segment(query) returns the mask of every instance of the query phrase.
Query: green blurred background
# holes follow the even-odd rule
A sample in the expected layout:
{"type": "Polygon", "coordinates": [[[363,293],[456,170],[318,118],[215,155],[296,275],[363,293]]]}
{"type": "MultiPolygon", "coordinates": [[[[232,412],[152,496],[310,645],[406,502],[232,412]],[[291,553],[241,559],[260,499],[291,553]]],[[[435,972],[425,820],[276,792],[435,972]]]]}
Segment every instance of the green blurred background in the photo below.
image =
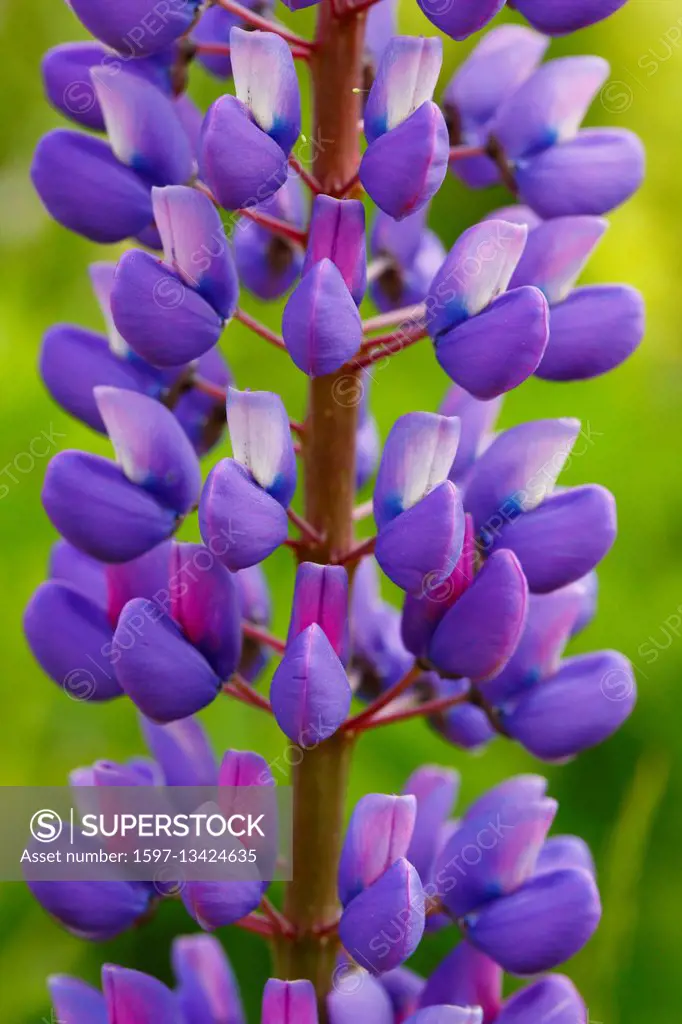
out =
{"type": "MultiPolygon", "coordinates": [[[[583,990],[593,1022],[608,1024],[674,1023],[680,1020],[682,974],[679,970],[682,818],[682,770],[678,692],[682,669],[682,468],[680,461],[682,382],[679,316],[682,218],[680,108],[682,93],[682,1],[634,0],[604,24],[553,44],[550,54],[599,52],[611,61],[612,78],[591,111],[590,122],[631,127],[643,135],[650,159],[645,187],[611,218],[611,228],[585,274],[590,281],[629,281],[646,293],[649,331],[644,346],[625,366],[603,379],[576,385],[526,384],[505,401],[503,424],[541,416],[578,415],[588,426],[594,442],[563,476],[566,483],[601,481],[617,495],[620,538],[601,569],[600,612],[575,649],[613,647],[625,651],[637,665],[640,690],[638,712],[615,739],[568,766],[549,769],[552,792],[561,802],[557,828],[586,836],[598,861],[605,911],[602,929],[569,969],[583,990]]],[[[40,134],[60,122],[42,98],[38,63],[45,48],[80,35],[79,26],[61,0],[0,1],[0,49],[4,76],[0,172],[0,339],[2,398],[0,409],[0,494],[2,640],[0,774],[1,784],[61,784],[70,769],[101,757],[124,758],[143,749],[130,703],[97,708],[70,702],[37,668],[25,646],[21,625],[22,608],[43,576],[54,533],[39,504],[45,462],[21,455],[43,430],[55,433],[57,447],[83,447],[105,452],[106,444],[69,420],[47,397],[35,368],[42,333],[52,322],[65,319],[100,329],[100,320],[87,282],[86,265],[95,258],[116,258],[49,222],[33,193],[27,174],[32,150],[40,134]]],[[[19,884],[0,885],[0,971],[3,1017],[15,1024],[51,1019],[43,980],[49,972],[75,972],[95,982],[101,962],[113,960],[168,976],[168,943],[189,924],[180,907],[164,905],[153,924],[103,947],[89,946],[67,935],[48,919],[19,884]]],[[[500,740],[478,758],[454,750],[416,724],[380,732],[360,745],[353,774],[353,793],[398,790],[410,772],[424,760],[457,766],[463,775],[463,803],[509,773],[537,768],[529,756],[500,740]]],[[[436,407],[447,385],[425,343],[398,357],[379,376],[372,396],[383,435],[399,412],[436,407]]],[[[227,330],[224,345],[239,385],[279,389],[294,416],[303,414],[306,383],[287,361],[235,324],[227,330]]],[[[271,725],[225,699],[204,715],[217,749],[253,747],[275,759],[282,751],[282,738],[271,725]]],[[[469,194],[450,177],[434,205],[432,220],[447,244],[483,213],[507,200],[501,193],[469,194]]],[[[260,941],[231,929],[225,938],[253,1015],[269,965],[260,941]]],[[[276,629],[285,629],[292,568],[285,552],[267,566],[277,604],[276,629]]],[[[448,945],[449,936],[425,941],[417,966],[428,969],[448,945]]],[[[400,9],[402,30],[430,31],[411,0],[400,9]]],[[[193,92],[204,102],[222,90],[199,70],[193,77],[193,92]]],[[[446,74],[463,58],[466,47],[446,43],[446,74]]],[[[297,28],[307,34],[313,22],[309,11],[297,17],[297,28]]],[[[257,314],[275,324],[280,312],[272,307],[257,314]]]]}

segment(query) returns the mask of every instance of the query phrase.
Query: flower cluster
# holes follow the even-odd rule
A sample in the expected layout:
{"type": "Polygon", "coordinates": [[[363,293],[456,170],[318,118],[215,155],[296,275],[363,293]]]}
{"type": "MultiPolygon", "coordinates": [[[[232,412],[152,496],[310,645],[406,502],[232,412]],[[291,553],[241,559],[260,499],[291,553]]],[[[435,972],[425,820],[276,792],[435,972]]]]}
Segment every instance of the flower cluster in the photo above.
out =
{"type": "MultiPolygon", "coordinates": [[[[585,1022],[585,1005],[569,979],[553,972],[591,939],[601,912],[591,855],[579,837],[548,834],[558,808],[539,775],[503,781],[454,820],[458,775],[435,766],[417,767],[399,796],[371,793],[360,800],[343,832],[346,759],[358,737],[394,723],[418,718],[455,748],[479,748],[503,736],[545,762],[564,762],[613,735],[634,708],[635,682],[628,660],[613,650],[565,657],[566,647],[596,612],[596,569],[616,540],[615,498],[599,485],[561,486],[560,472],[592,443],[589,433],[571,418],[538,420],[494,431],[503,396],[533,375],[548,381],[584,380],[617,368],[637,347],[645,329],[641,297],[626,285],[579,285],[578,278],[607,227],[603,216],[634,194],[644,174],[641,144],[628,131],[580,126],[609,69],[597,56],[543,60],[550,39],[611,15],[625,0],[514,0],[531,27],[504,24],[487,33],[439,94],[442,40],[397,35],[393,0],[321,0],[316,40],[296,36],[263,5],[189,0],[70,0],[73,11],[97,41],[56,47],[42,64],[46,91],[53,105],[80,127],[53,131],[38,144],[31,175],[44,205],[57,222],[97,243],[136,241],[115,263],[93,263],[91,277],[107,332],[57,324],[45,335],[39,365],[45,386],[65,410],[110,440],[114,458],[63,450],[50,461],[43,488],[44,509],[58,533],[49,572],[25,611],[25,635],[40,666],[68,695],[87,703],[126,697],[137,709],[151,757],[120,764],[103,760],[72,772],[71,786],[274,786],[274,771],[257,752],[229,749],[219,765],[196,715],[220,697],[262,710],[301,755],[293,776],[295,825],[320,830],[294,837],[294,875],[280,910],[266,880],[160,883],[29,880],[34,895],[51,915],[79,936],[103,941],[141,922],[169,895],[180,895],[188,914],[205,931],[236,925],[273,941],[276,975],[262,993],[262,1024],[528,1024],[585,1022]],[[450,383],[439,410],[402,414],[381,445],[370,405],[371,368],[419,341],[430,348],[450,383]],[[238,389],[217,345],[236,319],[310,379],[309,410],[304,423],[293,422],[278,394],[238,389]],[[472,189],[503,183],[517,201],[467,229],[448,251],[428,225],[428,209],[449,171],[472,189]],[[262,563],[281,546],[292,549],[297,565],[286,639],[270,633],[270,601],[262,563]],[[295,60],[311,66],[320,149],[309,170],[297,155],[303,115],[295,60]],[[443,928],[460,938],[428,979],[404,967],[426,934],[443,928]],[[196,60],[235,90],[217,98],[203,118],[185,93],[196,60]],[[243,288],[265,301],[285,297],[280,335],[239,307],[243,288]],[[403,594],[400,610],[383,600],[379,569],[403,594]],[[182,542],[177,532],[196,512],[201,543],[182,542]],[[303,909],[296,895],[309,871],[321,875],[303,909]],[[505,999],[504,973],[535,979],[505,999]],[[353,524],[372,516],[376,535],[355,542],[353,524]],[[267,698],[255,688],[272,656],[277,655],[267,698]],[[213,449],[219,457],[205,480],[199,459],[213,449]],[[355,504],[355,494],[372,480],[372,502],[355,504]],[[380,315],[362,317],[368,296],[380,315]]],[[[244,1024],[238,988],[217,940],[207,935],[178,939],[173,949],[176,990],[136,971],[105,966],[102,993],[61,975],[50,982],[55,1011],[66,1024],[244,1024]]],[[[500,12],[504,0],[419,1],[424,14],[452,39],[467,38],[500,12]]]]}

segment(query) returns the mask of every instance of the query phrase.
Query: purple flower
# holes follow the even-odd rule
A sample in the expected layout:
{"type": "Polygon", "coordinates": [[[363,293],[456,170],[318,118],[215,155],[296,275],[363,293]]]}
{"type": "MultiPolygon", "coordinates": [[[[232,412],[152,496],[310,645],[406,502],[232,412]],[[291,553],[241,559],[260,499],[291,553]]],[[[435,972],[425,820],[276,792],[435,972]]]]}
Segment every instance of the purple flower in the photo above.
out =
{"type": "Polygon", "coordinates": [[[635,289],[622,285],[602,285],[574,288],[574,284],[590,254],[606,229],[607,223],[595,216],[560,217],[535,227],[530,233],[526,247],[512,278],[511,286],[533,285],[541,289],[550,306],[550,340],[537,372],[538,376],[552,380],[571,380],[589,378],[613,369],[626,359],[638,346],[644,333],[644,310],[642,297],[635,289]]]}
{"type": "Polygon", "coordinates": [[[315,992],[312,984],[305,980],[288,982],[271,979],[265,986],[263,998],[261,1024],[318,1024],[317,1001],[315,992]]]}
{"type": "Polygon", "coordinates": [[[644,171],[644,158],[641,143],[632,133],[622,129],[579,129],[591,101],[608,76],[609,65],[598,57],[566,57],[544,64],[500,107],[490,128],[514,174],[521,199],[543,218],[580,214],[600,215],[613,209],[631,196],[641,183],[644,171]]]}
{"type": "Polygon", "coordinates": [[[210,473],[202,492],[199,508],[199,523],[205,543],[232,572],[245,569],[262,561],[285,541],[289,529],[286,511],[296,487],[296,463],[287,414],[280,397],[266,392],[241,392],[231,388],[228,394],[227,413],[234,458],[222,460],[210,473]]]}
{"type": "Polygon", "coordinates": [[[209,110],[202,130],[201,169],[203,176],[222,206],[231,209],[257,205],[273,195],[287,181],[287,157],[300,133],[301,119],[299,90],[292,56],[288,45],[275,34],[261,31],[248,32],[234,26],[230,33],[231,60],[237,97],[223,96],[209,110]],[[237,162],[229,158],[235,147],[239,150],[241,159],[237,162]]]}
{"type": "Polygon", "coordinates": [[[374,302],[382,312],[405,307],[420,303],[426,298],[430,284],[447,256],[442,243],[435,233],[425,226],[427,206],[418,211],[408,216],[401,221],[397,221],[380,210],[375,219],[371,239],[372,254],[382,269],[371,285],[370,292],[374,302]]]}
{"type": "Polygon", "coordinates": [[[71,0],[71,6],[75,14],[92,34],[114,49],[127,57],[136,57],[144,54],[158,52],[186,32],[192,26],[198,7],[198,0],[177,0],[168,11],[160,12],[152,0],[124,0],[113,8],[104,0],[71,0]]]}
{"type": "MultiPolygon", "coordinates": [[[[443,106],[453,145],[485,146],[488,141],[491,123],[499,107],[533,72],[541,60],[549,44],[549,40],[527,28],[515,25],[505,25],[489,31],[457,70],[443,94],[443,106]]],[[[500,173],[489,156],[481,155],[451,161],[451,170],[470,188],[486,187],[498,182],[500,173]]]]}
{"type": "Polygon", "coordinates": [[[548,308],[545,298],[537,288],[526,286],[507,290],[526,243],[527,232],[523,227],[500,220],[488,220],[471,228],[460,237],[431,284],[427,300],[427,320],[429,332],[434,342],[438,361],[453,380],[478,399],[491,399],[519,385],[537,368],[548,343],[548,308]]]}
{"type": "Polygon", "coordinates": [[[448,131],[442,113],[432,99],[442,60],[441,40],[395,36],[388,44],[381,57],[376,78],[369,95],[365,111],[365,133],[369,144],[360,166],[360,180],[380,210],[399,221],[423,207],[439,189],[446,175],[449,149],[448,131]]]}
{"type": "Polygon", "coordinates": [[[415,796],[390,797],[379,794],[368,794],[358,802],[351,818],[342,853],[339,868],[339,897],[344,906],[377,880],[398,859],[407,855],[415,826],[417,807],[415,796]]]}
{"type": "Polygon", "coordinates": [[[230,249],[220,217],[207,197],[193,189],[184,187],[153,189],[152,195],[155,218],[164,249],[164,262],[160,263],[149,254],[138,250],[130,251],[119,261],[111,297],[112,312],[117,329],[135,352],[153,365],[168,367],[183,365],[204,354],[216,344],[226,321],[232,317],[237,305],[238,284],[230,249]]]}

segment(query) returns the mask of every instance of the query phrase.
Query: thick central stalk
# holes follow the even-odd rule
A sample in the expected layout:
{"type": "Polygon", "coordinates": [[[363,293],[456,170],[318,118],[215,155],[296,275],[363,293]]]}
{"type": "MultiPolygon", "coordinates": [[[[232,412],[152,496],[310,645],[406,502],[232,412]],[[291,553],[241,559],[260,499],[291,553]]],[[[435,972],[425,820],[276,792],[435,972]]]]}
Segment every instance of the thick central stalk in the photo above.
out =
{"type": "MultiPolygon", "coordinates": [[[[338,945],[336,938],[319,933],[334,923],[338,914],[337,871],[343,836],[345,798],[352,743],[347,734],[341,733],[305,752],[293,770],[294,806],[294,878],[287,888],[285,911],[298,934],[279,951],[279,969],[289,978],[309,978],[314,984],[319,996],[321,1021],[327,1020],[323,1000],[331,986],[338,945]]],[[[312,380],[303,449],[305,472],[305,517],[324,538],[323,544],[305,556],[323,562],[349,549],[353,541],[353,510],[355,495],[355,457],[360,389],[359,372],[344,372],[312,380]]],[[[319,10],[316,46],[311,65],[314,100],[314,172],[325,193],[335,194],[356,175],[359,162],[358,128],[362,113],[364,14],[334,17],[330,0],[323,0],[319,10]]]]}

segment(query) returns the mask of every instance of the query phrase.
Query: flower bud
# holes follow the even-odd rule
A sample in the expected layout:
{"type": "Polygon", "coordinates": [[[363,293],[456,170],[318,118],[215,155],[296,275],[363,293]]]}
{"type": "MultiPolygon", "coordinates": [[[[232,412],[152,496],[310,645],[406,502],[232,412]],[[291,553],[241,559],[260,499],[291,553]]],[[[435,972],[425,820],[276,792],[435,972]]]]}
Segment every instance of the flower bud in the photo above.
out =
{"type": "Polygon", "coordinates": [[[183,1017],[184,1024],[246,1024],[238,988],[231,966],[219,941],[210,935],[200,935],[182,936],[174,940],[172,950],[173,970],[178,982],[176,995],[183,1017]]]}
{"type": "Polygon", "coordinates": [[[372,884],[400,858],[405,858],[414,832],[417,808],[416,799],[412,796],[386,796],[379,794],[368,794],[357,803],[349,824],[339,864],[339,897],[344,906],[372,884]]]}

